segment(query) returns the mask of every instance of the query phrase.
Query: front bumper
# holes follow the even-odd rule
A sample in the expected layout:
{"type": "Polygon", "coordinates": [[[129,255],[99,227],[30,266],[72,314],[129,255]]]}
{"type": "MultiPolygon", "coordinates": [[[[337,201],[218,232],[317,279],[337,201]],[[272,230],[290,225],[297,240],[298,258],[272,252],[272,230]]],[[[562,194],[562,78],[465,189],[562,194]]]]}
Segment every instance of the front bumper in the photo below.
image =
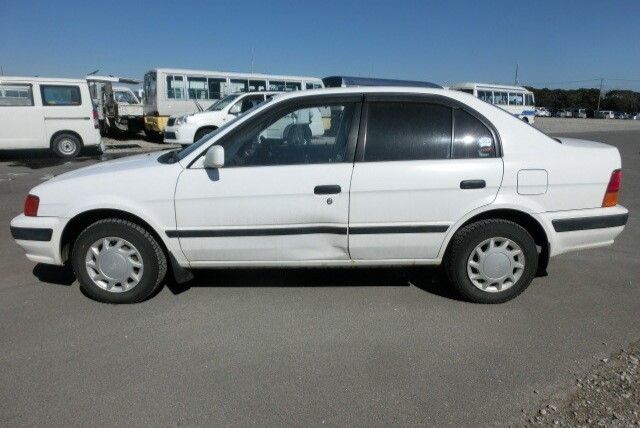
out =
{"type": "Polygon", "coordinates": [[[541,213],[540,216],[546,229],[551,232],[549,238],[551,246],[551,257],[567,252],[612,245],[615,239],[623,230],[628,218],[628,210],[624,207],[620,205],[613,207],[541,213]]]}
{"type": "Polygon", "coordinates": [[[198,127],[199,126],[186,123],[178,126],[169,126],[165,127],[164,137],[163,141],[166,143],[188,145],[192,144],[194,141],[194,137],[198,127]]]}
{"type": "Polygon", "coordinates": [[[65,223],[64,219],[53,217],[28,217],[21,214],[13,219],[10,224],[11,233],[17,244],[23,248],[29,260],[39,263],[58,265],[63,265],[60,249],[60,241],[63,228],[65,223]]]}

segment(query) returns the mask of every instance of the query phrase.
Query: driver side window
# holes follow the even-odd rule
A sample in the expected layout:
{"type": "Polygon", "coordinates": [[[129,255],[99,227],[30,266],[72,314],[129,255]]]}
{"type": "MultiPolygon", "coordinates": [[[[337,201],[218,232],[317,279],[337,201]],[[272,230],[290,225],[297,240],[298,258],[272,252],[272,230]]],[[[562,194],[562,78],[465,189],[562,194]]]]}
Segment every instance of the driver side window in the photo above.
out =
{"type": "Polygon", "coordinates": [[[276,114],[267,115],[222,143],[225,149],[225,166],[263,166],[330,163],[342,162],[346,159],[349,131],[353,122],[356,103],[336,103],[299,106],[292,106],[276,114]]]}

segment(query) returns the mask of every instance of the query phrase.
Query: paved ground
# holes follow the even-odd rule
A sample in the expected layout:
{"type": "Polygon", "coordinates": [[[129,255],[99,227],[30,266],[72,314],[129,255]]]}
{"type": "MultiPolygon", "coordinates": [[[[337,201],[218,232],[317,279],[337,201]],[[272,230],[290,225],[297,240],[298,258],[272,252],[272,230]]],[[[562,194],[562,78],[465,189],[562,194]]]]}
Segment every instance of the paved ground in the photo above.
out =
{"type": "Polygon", "coordinates": [[[555,133],[570,132],[591,132],[614,131],[640,131],[640,120],[587,119],[567,118],[536,118],[534,125],[545,132],[555,133]]]}
{"type": "Polygon", "coordinates": [[[463,425],[520,424],[524,414],[538,409],[551,397],[563,395],[598,362],[640,337],[640,264],[637,244],[640,237],[640,131],[592,133],[588,137],[617,145],[622,152],[624,173],[622,201],[632,212],[626,231],[612,248],[563,255],[552,261],[548,277],[536,279],[528,291],[514,301],[493,307],[459,302],[448,291],[437,270],[414,269],[205,271],[186,289],[166,288],[152,300],[134,306],[113,306],[95,303],[82,295],[67,272],[29,263],[9,236],[8,221],[19,211],[25,193],[47,176],[95,162],[92,158],[64,164],[46,159],[0,158],[0,413],[0,425],[272,425],[377,425],[400,424],[463,425]]]}

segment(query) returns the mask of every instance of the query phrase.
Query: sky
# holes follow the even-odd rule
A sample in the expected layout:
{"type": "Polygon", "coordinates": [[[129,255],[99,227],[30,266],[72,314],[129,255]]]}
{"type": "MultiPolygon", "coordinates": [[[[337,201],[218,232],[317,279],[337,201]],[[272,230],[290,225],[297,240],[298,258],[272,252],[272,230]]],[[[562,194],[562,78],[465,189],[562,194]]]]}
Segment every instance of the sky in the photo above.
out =
{"type": "Polygon", "coordinates": [[[640,0],[600,1],[403,1],[348,0],[248,1],[66,1],[0,0],[0,66],[4,75],[35,75],[51,77],[81,77],[98,68],[100,73],[141,79],[148,69],[163,67],[231,71],[252,71],[256,72],[324,77],[331,75],[350,75],[433,81],[443,85],[464,81],[513,84],[518,63],[519,83],[540,87],[598,87],[600,77],[605,78],[605,88],[640,89],[640,0]]]}

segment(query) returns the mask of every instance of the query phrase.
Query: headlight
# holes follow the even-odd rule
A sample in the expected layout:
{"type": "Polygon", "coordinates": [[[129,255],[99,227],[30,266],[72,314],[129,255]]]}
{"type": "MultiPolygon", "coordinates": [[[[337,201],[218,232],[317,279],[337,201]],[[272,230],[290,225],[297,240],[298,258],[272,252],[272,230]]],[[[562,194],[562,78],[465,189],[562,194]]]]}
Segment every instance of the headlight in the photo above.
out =
{"type": "Polygon", "coordinates": [[[176,125],[180,125],[186,123],[187,119],[186,121],[187,117],[185,116],[181,116],[177,118],[174,123],[176,125]]]}

